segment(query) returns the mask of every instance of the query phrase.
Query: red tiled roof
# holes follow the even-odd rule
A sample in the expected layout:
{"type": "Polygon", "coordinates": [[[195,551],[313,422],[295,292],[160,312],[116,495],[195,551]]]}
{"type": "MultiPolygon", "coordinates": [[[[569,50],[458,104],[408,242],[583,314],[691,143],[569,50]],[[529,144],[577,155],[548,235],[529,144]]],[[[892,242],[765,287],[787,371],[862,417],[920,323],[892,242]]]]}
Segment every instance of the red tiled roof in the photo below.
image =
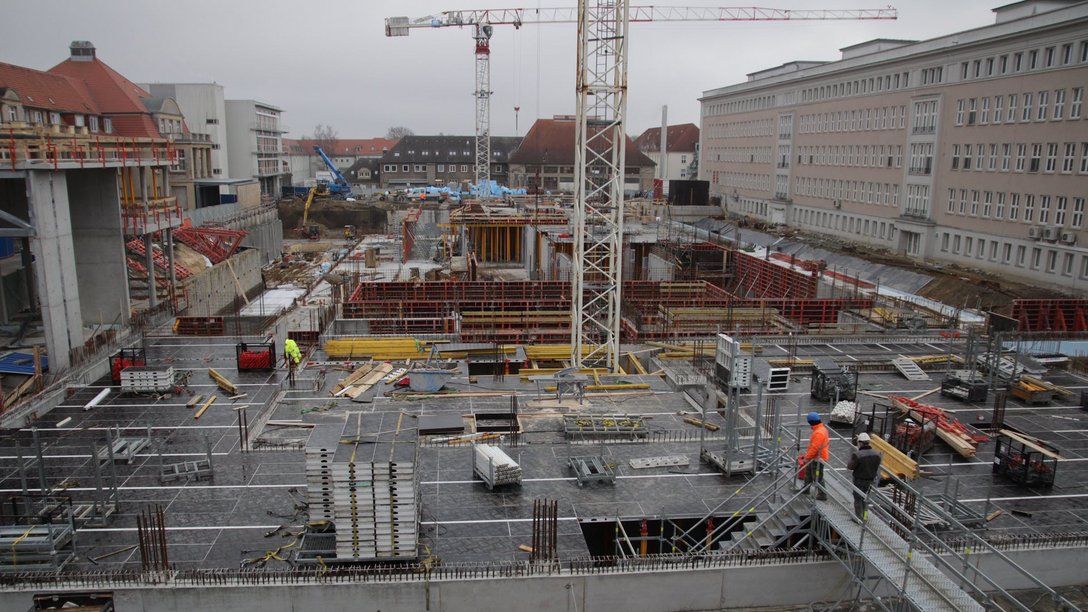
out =
{"type": "MultiPolygon", "coordinates": [[[[383,151],[392,149],[398,141],[398,139],[372,138],[370,139],[336,139],[334,151],[326,150],[325,153],[330,156],[381,156],[383,151]]],[[[316,155],[313,149],[314,145],[322,144],[318,140],[310,139],[291,139],[283,138],[283,146],[288,153],[297,152],[291,148],[297,146],[301,147],[304,153],[308,155],[316,155]]]]}
{"type": "MultiPolygon", "coordinates": [[[[694,152],[699,139],[699,128],[690,122],[685,124],[673,125],[668,126],[666,147],[669,153],[694,152]]],[[[639,136],[635,142],[641,152],[659,152],[661,128],[649,128],[639,136]]]]}
{"type": "Polygon", "coordinates": [[[52,74],[67,76],[84,82],[91,95],[102,113],[111,117],[116,133],[123,136],[140,137],[163,138],[141,98],[150,98],[151,94],[139,87],[97,58],[87,61],[80,61],[68,59],[47,71],[52,74]]]}
{"type": "Polygon", "coordinates": [[[59,74],[53,74],[10,64],[0,63],[0,88],[9,88],[15,91],[27,107],[53,110],[61,112],[100,114],[100,111],[86,86],[81,81],[59,74]]]}
{"type": "MultiPolygon", "coordinates": [[[[575,160],[576,125],[574,119],[538,119],[526,135],[517,149],[510,155],[509,163],[530,165],[542,163],[560,165],[572,165],[575,160]]],[[[654,162],[638,150],[631,138],[627,135],[626,140],[625,164],[629,167],[638,167],[655,166],[654,162]]]]}

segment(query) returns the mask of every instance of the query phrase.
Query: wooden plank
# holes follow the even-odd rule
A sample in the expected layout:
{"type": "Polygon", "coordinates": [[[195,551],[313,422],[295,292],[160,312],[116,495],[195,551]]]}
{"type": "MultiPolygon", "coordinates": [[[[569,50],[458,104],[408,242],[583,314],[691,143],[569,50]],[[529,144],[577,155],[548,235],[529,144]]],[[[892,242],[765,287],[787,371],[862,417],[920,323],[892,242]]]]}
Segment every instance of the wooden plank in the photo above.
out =
{"type": "Polygon", "coordinates": [[[194,420],[199,419],[204,413],[216,400],[218,396],[211,395],[207,401],[200,407],[194,415],[194,420]]]}
{"type": "Polygon", "coordinates": [[[1053,459],[1061,459],[1059,454],[1044,446],[1045,442],[1037,438],[1005,429],[1001,429],[999,433],[1017,441],[1053,459]]]}
{"type": "Polygon", "coordinates": [[[355,384],[355,382],[362,378],[372,370],[374,366],[369,363],[360,366],[354,370],[347,376],[337,383],[337,384],[330,393],[335,396],[339,395],[346,389],[355,384]]]}
{"type": "Polygon", "coordinates": [[[219,388],[231,395],[237,395],[240,393],[237,387],[231,382],[215,370],[216,369],[209,368],[208,373],[210,377],[214,380],[219,388]]]}
{"type": "Polygon", "coordinates": [[[204,396],[201,394],[197,394],[190,398],[186,404],[186,408],[192,408],[202,400],[204,396]]]}
{"type": "Polygon", "coordinates": [[[364,376],[354,385],[350,389],[346,391],[346,395],[354,399],[372,387],[393,371],[393,366],[389,363],[383,363],[364,376]]]}
{"type": "Polygon", "coordinates": [[[704,427],[706,429],[710,431],[718,431],[721,427],[712,423],[706,422],[701,419],[696,418],[692,417],[683,417],[683,421],[692,425],[704,427]]]}
{"type": "Polygon", "coordinates": [[[919,476],[918,463],[878,436],[872,435],[870,439],[872,448],[882,453],[881,473],[887,474],[910,480],[915,480],[919,476]]]}

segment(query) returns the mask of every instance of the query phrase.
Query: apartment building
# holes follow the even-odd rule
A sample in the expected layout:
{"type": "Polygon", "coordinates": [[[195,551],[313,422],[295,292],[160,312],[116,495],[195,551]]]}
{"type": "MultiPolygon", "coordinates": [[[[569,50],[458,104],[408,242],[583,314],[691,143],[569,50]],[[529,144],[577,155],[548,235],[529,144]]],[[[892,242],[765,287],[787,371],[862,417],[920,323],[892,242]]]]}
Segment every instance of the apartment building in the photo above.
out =
{"type": "Polygon", "coordinates": [[[746,82],[704,92],[702,99],[701,176],[731,215],[748,217],[888,249],[921,261],[955,263],[1078,293],[1088,292],[1088,237],[1083,220],[1088,180],[1088,124],[1083,106],[1088,77],[1088,3],[1057,0],[1028,0],[995,8],[995,24],[924,41],[878,39],[841,49],[842,58],[834,62],[795,62],[749,74],[746,82]]]}
{"type": "Polygon", "coordinates": [[[290,170],[282,145],[282,135],[287,131],[280,121],[282,110],[271,105],[253,100],[226,100],[228,163],[235,178],[257,178],[261,186],[262,195],[278,197],[290,170]]]}
{"type": "MultiPolygon", "coordinates": [[[[475,138],[471,136],[434,136],[410,135],[402,138],[382,155],[380,171],[380,184],[383,189],[393,189],[417,186],[456,183],[475,182],[475,138]]],[[[493,136],[490,143],[492,159],[491,180],[503,185],[508,185],[509,157],[522,138],[493,136]]]]}
{"type": "Polygon", "coordinates": [[[283,138],[283,144],[290,168],[292,185],[301,185],[316,179],[317,172],[328,170],[325,163],[315,151],[314,146],[321,146],[330,159],[349,181],[367,182],[373,179],[371,168],[375,164],[356,164],[361,160],[380,160],[382,156],[396,145],[397,140],[384,138],[356,139],[336,139],[329,141],[310,139],[293,139],[283,138]],[[355,174],[362,171],[361,175],[355,174]]]}
{"type": "Polygon", "coordinates": [[[666,134],[666,154],[661,156],[661,127],[648,128],[634,141],[639,150],[652,160],[658,166],[656,177],[665,180],[665,190],[669,180],[687,180],[695,176],[691,169],[695,167],[699,142],[699,127],[690,123],[667,126],[666,134]]]}

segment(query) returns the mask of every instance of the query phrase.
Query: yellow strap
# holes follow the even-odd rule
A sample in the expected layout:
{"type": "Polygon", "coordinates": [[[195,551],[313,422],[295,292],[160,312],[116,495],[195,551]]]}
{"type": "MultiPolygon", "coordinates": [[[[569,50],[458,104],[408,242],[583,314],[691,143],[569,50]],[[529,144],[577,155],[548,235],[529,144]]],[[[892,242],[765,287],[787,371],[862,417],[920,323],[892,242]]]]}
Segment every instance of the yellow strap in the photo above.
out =
{"type": "Polygon", "coordinates": [[[11,547],[12,549],[12,566],[14,567],[17,565],[16,560],[16,548],[19,543],[26,538],[27,538],[35,526],[31,525],[23,534],[14,541],[11,547]]]}

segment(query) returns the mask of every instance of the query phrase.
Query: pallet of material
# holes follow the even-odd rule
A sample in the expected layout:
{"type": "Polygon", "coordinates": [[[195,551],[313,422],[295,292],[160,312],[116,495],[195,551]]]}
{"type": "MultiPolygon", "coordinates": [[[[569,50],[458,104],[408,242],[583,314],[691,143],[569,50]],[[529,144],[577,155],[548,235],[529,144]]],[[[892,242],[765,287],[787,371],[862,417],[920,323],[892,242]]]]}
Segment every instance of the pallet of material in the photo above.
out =
{"type": "Polygon", "coordinates": [[[920,403],[909,398],[903,397],[890,397],[893,406],[901,412],[905,413],[918,422],[935,421],[937,428],[937,435],[963,457],[969,458],[975,456],[978,443],[990,439],[986,435],[965,425],[956,419],[947,415],[945,411],[937,407],[920,403]]]}
{"type": "Polygon", "coordinates": [[[871,447],[883,455],[880,468],[882,473],[909,480],[915,480],[919,475],[918,463],[913,460],[877,435],[872,435],[871,440],[871,447]]]}
{"type": "Polygon", "coordinates": [[[484,482],[490,490],[497,486],[516,484],[520,484],[522,479],[522,468],[505,453],[500,448],[483,444],[473,444],[473,470],[484,482]]]}
{"type": "Polygon", "coordinates": [[[353,371],[346,377],[339,381],[335,386],[330,393],[334,396],[338,396],[346,389],[352,386],[358,381],[371,372],[374,368],[373,364],[368,363],[360,366],[353,371]]]}

